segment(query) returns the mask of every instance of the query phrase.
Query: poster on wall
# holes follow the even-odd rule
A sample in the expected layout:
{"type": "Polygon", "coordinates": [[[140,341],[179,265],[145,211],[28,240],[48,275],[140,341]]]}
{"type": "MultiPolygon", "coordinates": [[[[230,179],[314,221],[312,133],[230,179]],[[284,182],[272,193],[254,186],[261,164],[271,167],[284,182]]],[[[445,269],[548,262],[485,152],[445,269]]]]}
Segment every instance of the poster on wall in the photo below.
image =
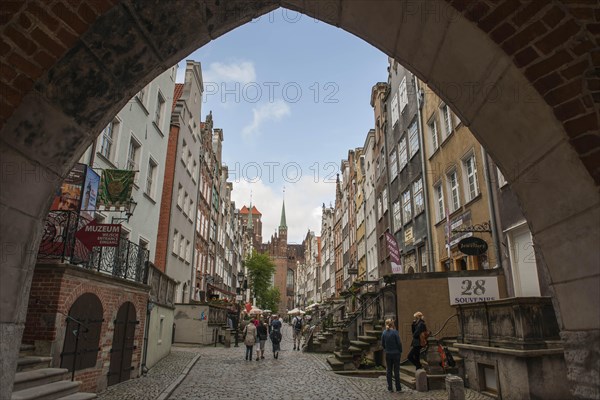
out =
{"type": "Polygon", "coordinates": [[[85,179],[83,187],[83,194],[81,206],[81,214],[85,217],[92,219],[94,218],[94,214],[96,207],[97,196],[100,182],[100,176],[90,167],[86,165],[86,170],[85,179]]]}
{"type": "Polygon", "coordinates": [[[461,305],[485,301],[491,301],[500,299],[499,292],[498,281],[498,277],[485,277],[470,276],[466,277],[449,277],[448,281],[450,305],[461,305]]]}
{"type": "Polygon", "coordinates": [[[51,211],[55,211],[59,210],[63,211],[68,210],[75,211],[79,210],[82,188],[85,174],[86,164],[76,164],[69,173],[58,190],[56,194],[50,209],[51,211]]]}

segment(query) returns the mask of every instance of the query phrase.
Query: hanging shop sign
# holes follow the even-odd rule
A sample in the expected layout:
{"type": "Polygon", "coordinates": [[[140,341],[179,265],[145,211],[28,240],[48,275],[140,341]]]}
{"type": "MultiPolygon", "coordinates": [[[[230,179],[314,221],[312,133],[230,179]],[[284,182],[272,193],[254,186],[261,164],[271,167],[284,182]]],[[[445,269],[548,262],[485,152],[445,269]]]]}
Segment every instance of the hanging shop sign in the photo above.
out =
{"type": "Polygon", "coordinates": [[[498,300],[500,297],[497,277],[484,277],[470,276],[468,277],[449,277],[448,281],[450,305],[457,305],[474,303],[478,302],[498,300]]]}
{"type": "Polygon", "coordinates": [[[76,232],[76,237],[84,246],[90,250],[94,247],[118,247],[121,231],[121,224],[99,224],[96,220],[92,220],[91,222],[76,232]]]}
{"type": "Polygon", "coordinates": [[[468,237],[462,239],[458,244],[458,248],[462,253],[473,256],[477,256],[486,253],[488,248],[487,242],[480,238],[474,237],[468,237]]]}
{"type": "Polygon", "coordinates": [[[394,236],[389,232],[385,232],[386,239],[388,251],[390,256],[391,270],[393,274],[399,273],[403,273],[403,268],[401,260],[399,251],[398,244],[394,236]]]}

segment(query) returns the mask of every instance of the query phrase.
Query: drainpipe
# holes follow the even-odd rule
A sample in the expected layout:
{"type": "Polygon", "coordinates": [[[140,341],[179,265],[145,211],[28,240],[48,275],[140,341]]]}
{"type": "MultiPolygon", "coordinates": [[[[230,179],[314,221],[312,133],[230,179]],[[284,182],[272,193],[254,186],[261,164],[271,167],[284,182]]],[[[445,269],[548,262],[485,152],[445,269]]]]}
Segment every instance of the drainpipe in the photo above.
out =
{"type": "Polygon", "coordinates": [[[492,234],[492,239],[494,243],[495,249],[495,254],[497,261],[498,268],[502,269],[503,268],[500,248],[500,244],[498,234],[496,216],[496,209],[493,197],[493,190],[491,180],[490,172],[488,166],[488,156],[486,151],[481,145],[481,150],[483,161],[484,173],[488,195],[488,206],[489,210],[492,234]]]}
{"type": "Polygon", "coordinates": [[[435,267],[433,264],[433,248],[431,226],[431,216],[429,210],[429,194],[428,175],[425,162],[424,134],[422,124],[422,114],[421,110],[423,105],[420,98],[417,78],[413,73],[413,79],[417,101],[418,121],[420,153],[421,165],[422,169],[423,189],[426,221],[427,241],[427,254],[428,268],[429,272],[435,272],[435,267]]]}
{"type": "Polygon", "coordinates": [[[154,307],[154,303],[149,299],[147,303],[146,314],[145,328],[144,339],[144,345],[142,362],[141,369],[142,375],[145,375],[148,371],[148,367],[147,369],[146,365],[148,346],[148,340],[149,328],[151,316],[151,311],[154,307]]]}
{"type": "Polygon", "coordinates": [[[196,260],[198,253],[196,249],[197,237],[197,214],[199,213],[200,199],[200,189],[199,184],[200,180],[200,176],[202,173],[203,154],[202,153],[203,150],[201,146],[199,160],[198,177],[196,177],[196,199],[194,217],[194,221],[192,250],[191,271],[190,289],[189,298],[189,303],[194,297],[194,293],[196,289],[195,283],[196,273],[196,269],[197,265],[196,260]]]}

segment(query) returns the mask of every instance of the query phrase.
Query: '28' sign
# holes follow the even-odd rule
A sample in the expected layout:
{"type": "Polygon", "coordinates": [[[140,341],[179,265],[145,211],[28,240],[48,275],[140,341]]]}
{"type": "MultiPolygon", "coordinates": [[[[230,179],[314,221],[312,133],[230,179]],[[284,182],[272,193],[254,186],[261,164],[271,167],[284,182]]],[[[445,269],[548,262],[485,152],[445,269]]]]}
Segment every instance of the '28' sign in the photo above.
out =
{"type": "Polygon", "coordinates": [[[451,305],[460,304],[466,304],[484,301],[490,301],[499,299],[498,280],[496,276],[485,277],[479,276],[475,277],[466,277],[448,277],[449,297],[450,303],[451,305]]]}

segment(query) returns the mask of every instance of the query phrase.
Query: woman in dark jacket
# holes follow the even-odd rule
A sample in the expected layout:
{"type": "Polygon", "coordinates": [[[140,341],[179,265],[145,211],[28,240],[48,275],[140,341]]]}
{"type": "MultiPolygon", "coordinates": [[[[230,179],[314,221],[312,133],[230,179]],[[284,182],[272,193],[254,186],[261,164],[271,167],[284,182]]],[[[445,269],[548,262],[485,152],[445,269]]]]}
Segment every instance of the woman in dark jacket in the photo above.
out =
{"type": "Polygon", "coordinates": [[[387,379],[388,391],[392,392],[392,370],[394,375],[396,390],[397,392],[401,391],[401,386],[399,373],[400,359],[402,351],[402,347],[399,335],[392,320],[389,319],[385,321],[386,328],[382,335],[381,343],[386,355],[386,360],[387,372],[386,377],[387,379]]]}
{"type": "Polygon", "coordinates": [[[414,320],[411,327],[412,333],[413,338],[411,344],[411,350],[408,355],[408,360],[415,365],[416,369],[423,369],[420,361],[420,354],[422,346],[420,340],[421,333],[425,332],[429,333],[426,326],[423,314],[420,312],[416,312],[414,315],[414,320]]]}

